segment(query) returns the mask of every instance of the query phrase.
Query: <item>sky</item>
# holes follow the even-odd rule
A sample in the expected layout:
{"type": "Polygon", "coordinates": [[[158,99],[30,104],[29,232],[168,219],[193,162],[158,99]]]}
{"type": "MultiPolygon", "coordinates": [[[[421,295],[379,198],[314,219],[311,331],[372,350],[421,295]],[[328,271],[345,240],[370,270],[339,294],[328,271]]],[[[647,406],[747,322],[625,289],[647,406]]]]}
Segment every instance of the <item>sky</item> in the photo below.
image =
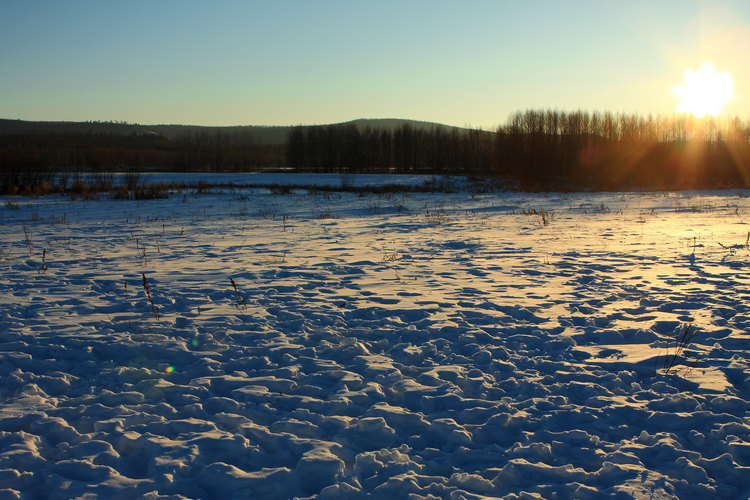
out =
{"type": "Polygon", "coordinates": [[[240,0],[236,1],[150,0],[0,0],[0,118],[59,121],[121,121],[144,124],[249,125],[330,124],[360,118],[404,118],[491,129],[503,124],[513,112],[533,109],[604,111],[644,114],[670,114],[679,105],[672,90],[682,82],[685,69],[696,71],[707,61],[733,77],[735,99],[725,107],[725,114],[750,120],[750,31],[750,1],[711,1],[491,0],[448,1],[436,0],[240,0]]]}

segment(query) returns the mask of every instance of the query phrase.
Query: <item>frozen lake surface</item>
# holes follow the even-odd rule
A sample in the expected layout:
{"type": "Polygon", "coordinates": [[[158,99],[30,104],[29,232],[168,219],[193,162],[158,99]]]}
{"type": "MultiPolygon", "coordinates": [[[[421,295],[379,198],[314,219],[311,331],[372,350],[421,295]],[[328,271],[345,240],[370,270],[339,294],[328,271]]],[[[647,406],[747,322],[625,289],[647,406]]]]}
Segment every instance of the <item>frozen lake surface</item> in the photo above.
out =
{"type": "Polygon", "coordinates": [[[294,192],[283,196],[264,189],[234,189],[145,201],[75,200],[60,196],[6,199],[0,215],[0,498],[291,498],[473,498],[492,497],[595,498],[747,498],[750,493],[750,352],[750,199],[747,192],[546,194],[416,194],[370,195],[294,192]],[[690,323],[696,336],[678,353],[674,339],[690,323]]]}

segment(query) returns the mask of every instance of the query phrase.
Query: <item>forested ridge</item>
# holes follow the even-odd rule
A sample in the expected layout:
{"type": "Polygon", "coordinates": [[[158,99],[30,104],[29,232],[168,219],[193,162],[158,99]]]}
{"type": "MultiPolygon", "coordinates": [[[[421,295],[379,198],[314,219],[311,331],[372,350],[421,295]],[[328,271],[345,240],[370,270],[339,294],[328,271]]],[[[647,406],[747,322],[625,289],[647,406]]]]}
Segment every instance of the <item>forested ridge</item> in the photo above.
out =
{"type": "Polygon", "coordinates": [[[27,123],[13,130],[12,121],[5,120],[0,135],[0,169],[5,175],[36,171],[90,170],[251,171],[285,166],[299,171],[361,173],[398,173],[498,177],[508,186],[519,189],[622,189],[633,188],[678,189],[750,186],[750,127],[738,118],[694,118],[686,115],[646,117],[625,114],[529,110],[516,113],[494,132],[399,120],[360,121],[333,125],[287,127],[273,131],[276,140],[269,142],[261,127],[193,127],[167,126],[147,128],[114,123],[104,127],[33,127],[27,123]]]}

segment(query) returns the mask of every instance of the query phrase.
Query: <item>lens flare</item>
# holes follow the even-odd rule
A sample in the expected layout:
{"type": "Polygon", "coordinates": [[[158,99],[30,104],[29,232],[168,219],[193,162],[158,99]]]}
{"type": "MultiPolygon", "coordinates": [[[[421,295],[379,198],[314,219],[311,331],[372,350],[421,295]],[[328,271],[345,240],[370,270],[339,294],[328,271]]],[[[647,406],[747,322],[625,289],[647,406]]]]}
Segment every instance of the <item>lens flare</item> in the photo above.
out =
{"type": "Polygon", "coordinates": [[[174,366],[168,366],[165,370],[166,373],[173,373],[175,370],[174,366]]]}

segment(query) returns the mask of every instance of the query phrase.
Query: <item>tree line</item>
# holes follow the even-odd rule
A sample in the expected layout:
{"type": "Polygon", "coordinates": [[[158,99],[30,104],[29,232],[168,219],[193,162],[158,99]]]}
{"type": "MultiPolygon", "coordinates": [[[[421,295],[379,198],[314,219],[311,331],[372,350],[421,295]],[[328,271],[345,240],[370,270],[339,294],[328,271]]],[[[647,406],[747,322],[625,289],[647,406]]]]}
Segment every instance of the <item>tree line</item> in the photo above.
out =
{"type": "Polygon", "coordinates": [[[750,128],[739,119],[696,118],[685,116],[642,116],[625,114],[528,110],[516,113],[494,132],[443,127],[419,128],[406,124],[394,130],[360,129],[351,124],[293,128],[287,142],[287,163],[296,169],[312,171],[377,172],[505,177],[521,189],[577,189],[653,188],[676,189],[734,186],[750,186],[750,128]]]}
{"type": "Polygon", "coordinates": [[[125,134],[27,131],[0,134],[0,174],[12,185],[22,173],[45,171],[154,170],[187,171],[250,171],[272,167],[291,167],[302,172],[391,173],[482,176],[499,178],[518,189],[622,189],[633,188],[678,189],[737,186],[750,187],[750,127],[738,118],[694,118],[686,116],[650,116],[576,111],[531,110],[516,113],[494,131],[406,123],[392,128],[361,127],[354,124],[292,127],[284,143],[272,144],[259,142],[248,129],[192,128],[169,138],[153,132],[125,134]]]}
{"type": "Polygon", "coordinates": [[[252,134],[244,131],[225,132],[220,129],[210,130],[191,130],[170,140],[156,133],[135,133],[127,135],[106,133],[34,132],[0,135],[0,171],[5,172],[21,169],[28,170],[92,170],[137,169],[182,171],[244,171],[277,166],[284,162],[285,148],[284,144],[264,144],[256,142],[252,134]]]}
{"type": "Polygon", "coordinates": [[[368,128],[362,129],[353,124],[320,126],[301,126],[293,128],[289,134],[286,148],[288,165],[299,170],[322,172],[333,171],[356,173],[391,173],[477,175],[489,172],[490,138],[492,134],[485,131],[451,128],[443,126],[436,126],[428,129],[405,124],[393,130],[368,128]]]}

